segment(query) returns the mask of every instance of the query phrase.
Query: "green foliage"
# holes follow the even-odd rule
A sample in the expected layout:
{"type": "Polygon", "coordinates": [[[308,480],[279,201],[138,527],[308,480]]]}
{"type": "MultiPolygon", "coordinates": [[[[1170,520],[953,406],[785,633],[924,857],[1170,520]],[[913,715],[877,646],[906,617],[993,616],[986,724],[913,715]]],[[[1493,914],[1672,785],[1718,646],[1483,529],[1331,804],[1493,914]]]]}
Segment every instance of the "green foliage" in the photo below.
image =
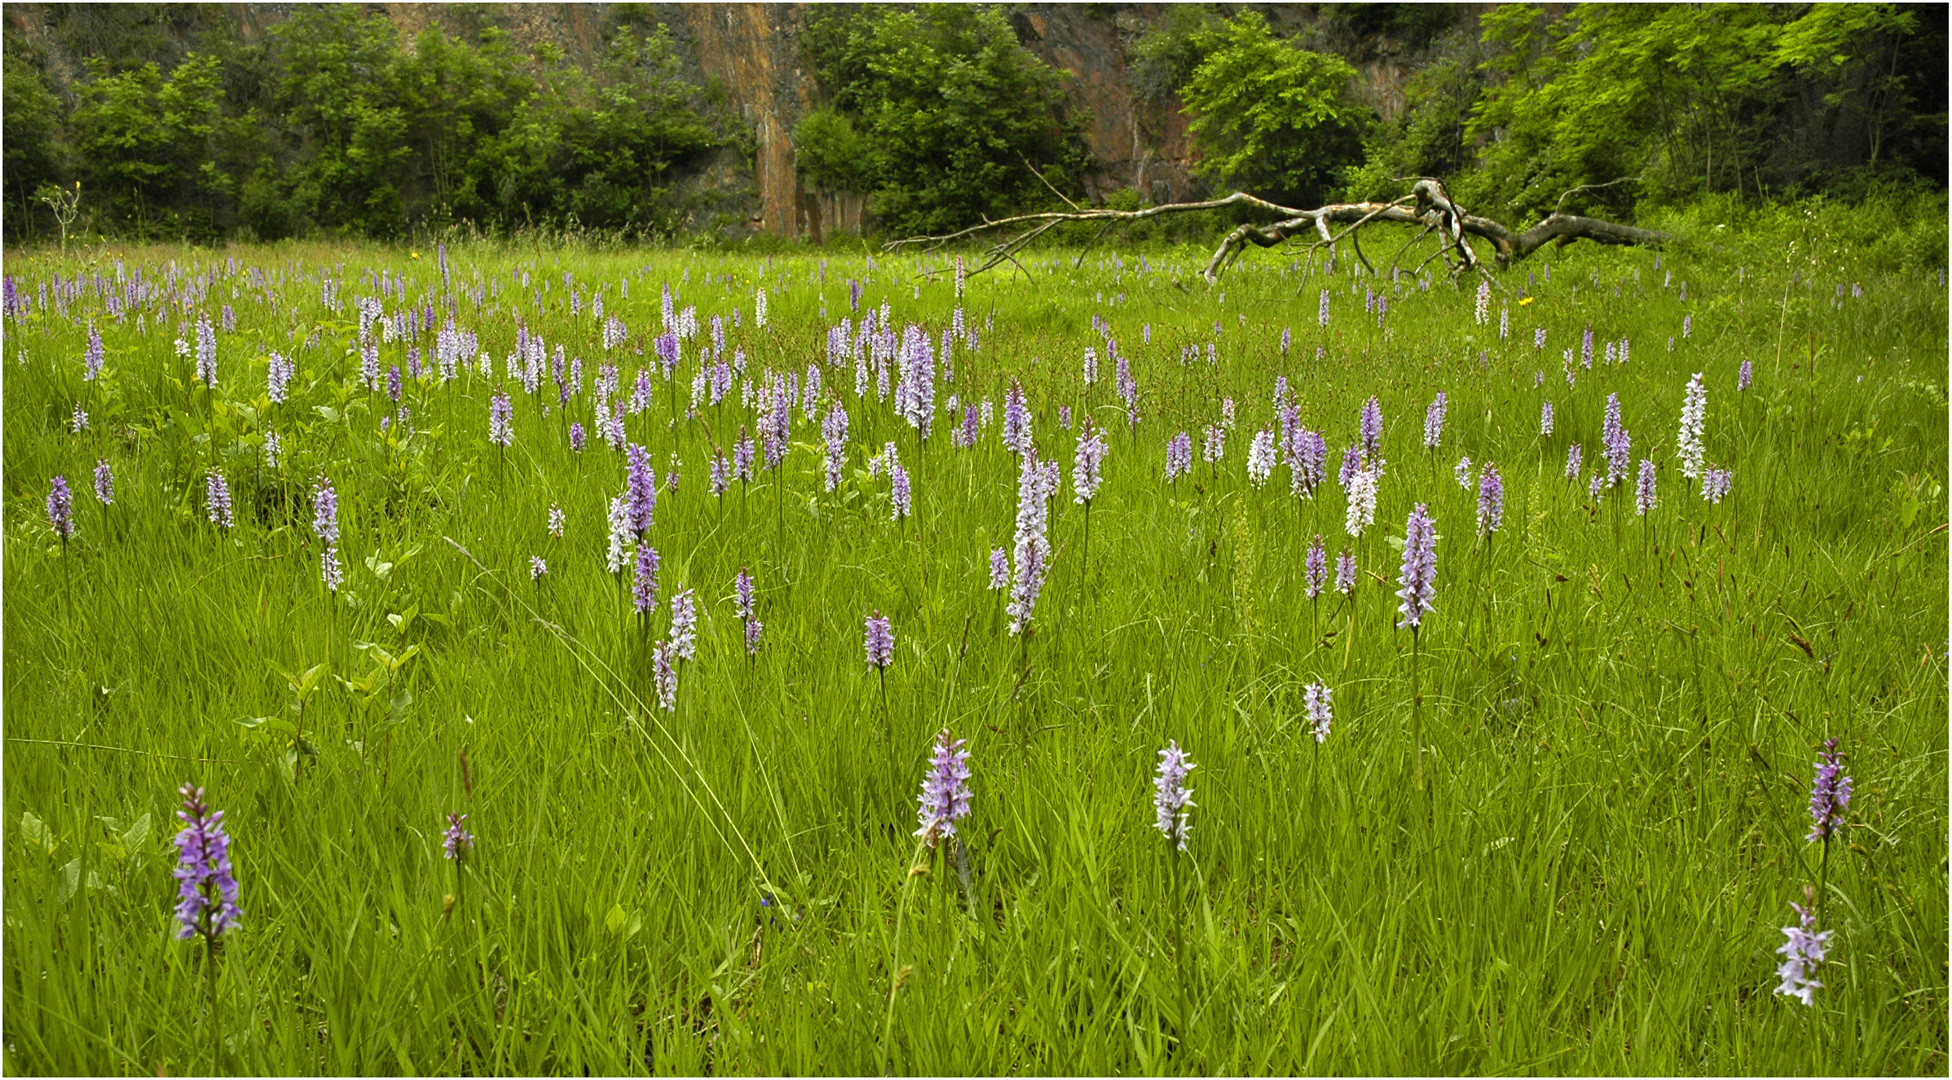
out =
{"type": "Polygon", "coordinates": [[[1188,34],[1174,26],[1149,56],[1166,70],[1179,70],[1199,56],[1178,92],[1194,118],[1189,128],[1201,153],[1197,171],[1219,184],[1246,190],[1289,205],[1312,206],[1323,202],[1345,166],[1361,159],[1360,135],[1367,111],[1351,95],[1356,70],[1339,56],[1305,50],[1292,41],[1276,38],[1261,13],[1250,9],[1225,22],[1207,22],[1188,34]]]}
{"type": "Polygon", "coordinates": [[[84,187],[100,200],[109,219],[142,236],[153,231],[208,236],[215,232],[208,199],[223,189],[222,177],[212,167],[213,139],[221,123],[222,93],[218,63],[214,57],[191,53],[165,78],[152,61],[116,74],[101,60],[90,64],[92,78],[78,86],[74,121],[76,150],[83,163],[84,187]]]}
{"type": "Polygon", "coordinates": [[[557,59],[542,72],[537,90],[516,108],[505,133],[483,149],[482,173],[492,177],[494,200],[504,222],[574,221],[588,227],[636,232],[670,229],[663,201],[672,168],[722,144],[705,118],[701,91],[683,78],[667,32],[661,28],[645,37],[626,27],[617,31],[602,62],[591,73],[557,59]]]}
{"type": "Polygon", "coordinates": [[[817,184],[842,181],[864,185],[873,212],[890,231],[907,234],[946,231],[1018,208],[1055,202],[1032,170],[1056,169],[1062,182],[1083,164],[1075,120],[1064,115],[1064,74],[1041,63],[1021,47],[1002,12],[985,5],[929,5],[914,9],[877,6],[820,8],[810,15],[804,42],[821,85],[832,97],[831,111],[848,122],[845,127],[826,119],[814,120],[810,179],[817,184]],[[857,165],[848,169],[836,156],[844,147],[858,147],[857,165]]]}
{"type": "Polygon", "coordinates": [[[390,20],[354,5],[299,5],[259,41],[240,41],[226,18],[206,19],[193,36],[209,48],[173,58],[168,47],[182,33],[183,10],[136,7],[116,12],[66,12],[57,19],[63,41],[98,48],[68,110],[47,82],[39,54],[8,33],[6,75],[8,225],[37,223],[29,196],[37,185],[67,178],[66,150],[89,195],[83,210],[98,231],[210,239],[231,230],[262,239],[313,231],[387,237],[464,223],[487,230],[519,226],[592,228],[624,233],[665,232],[675,225],[671,178],[717,147],[740,143],[740,127],[710,93],[685,78],[667,30],[642,13],[625,12],[600,58],[585,71],[548,46],[528,56],[477,11],[456,12],[466,38],[429,27],[404,49],[390,20]]]}
{"type": "Polygon", "coordinates": [[[4,39],[4,63],[0,65],[0,137],[0,173],[4,178],[4,203],[10,225],[33,216],[33,193],[45,184],[55,184],[67,178],[67,147],[63,138],[64,112],[40,67],[35,51],[8,29],[4,39]]]}
{"type": "Polygon", "coordinates": [[[794,129],[795,163],[811,185],[830,190],[868,190],[872,182],[868,162],[871,142],[856,130],[851,119],[844,113],[832,108],[823,108],[807,113],[794,129]]]}
{"type": "Polygon", "coordinates": [[[1402,194],[1406,186],[1400,178],[1421,176],[1458,177],[1470,171],[1476,156],[1473,142],[1466,137],[1467,126],[1481,89],[1474,62],[1464,57],[1444,54],[1412,75],[1405,87],[1406,108],[1397,123],[1371,127],[1362,165],[1349,169],[1343,191],[1349,200],[1392,199],[1402,194]]]}
{"type": "Polygon", "coordinates": [[[1876,164],[1899,119],[1909,83],[1893,69],[1906,42],[1917,30],[1916,15],[1887,4],[1809,6],[1596,4],[1576,6],[1553,18],[1534,5],[1496,7],[1484,16],[1485,70],[1491,81],[1466,131],[1482,149],[1478,175],[1456,186],[1461,196],[1522,218],[1544,211],[1568,188],[1637,175],[1646,194],[1667,201],[1700,191],[1762,192],[1768,183],[1796,183],[1827,162],[1876,164]],[[1781,160],[1786,128],[1802,142],[1796,161],[1781,160]],[[1818,122],[1833,134],[1805,136],[1800,129],[1818,122]]]}

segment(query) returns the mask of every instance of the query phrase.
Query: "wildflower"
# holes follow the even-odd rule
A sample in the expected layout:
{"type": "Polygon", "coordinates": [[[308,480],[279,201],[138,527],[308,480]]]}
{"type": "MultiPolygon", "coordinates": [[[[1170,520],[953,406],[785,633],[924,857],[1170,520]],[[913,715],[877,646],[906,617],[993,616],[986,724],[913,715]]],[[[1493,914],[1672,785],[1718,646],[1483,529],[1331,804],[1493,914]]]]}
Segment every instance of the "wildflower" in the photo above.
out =
{"type": "Polygon", "coordinates": [[[735,609],[739,618],[749,620],[755,616],[754,580],[746,568],[742,567],[735,579],[735,609]]]}
{"type": "Polygon", "coordinates": [[[1501,476],[1495,465],[1486,464],[1480,477],[1477,522],[1479,532],[1487,536],[1498,531],[1502,524],[1504,509],[1504,490],[1501,476]]]}
{"type": "Polygon", "coordinates": [[[1577,480],[1583,469],[1583,456],[1582,443],[1573,443],[1568,448],[1565,475],[1568,480],[1577,480]]]}
{"type": "Polygon", "coordinates": [[[1786,958],[1776,971],[1781,982],[1774,993],[1797,998],[1806,1006],[1813,1005],[1813,992],[1824,986],[1812,976],[1812,971],[1826,959],[1828,942],[1834,931],[1815,932],[1815,913],[1793,902],[1791,906],[1799,915],[1799,925],[1781,928],[1787,940],[1775,951],[1786,958]]]}
{"type": "Polygon", "coordinates": [[[1373,459],[1380,455],[1380,441],[1383,431],[1383,420],[1378,399],[1372,396],[1363,405],[1360,417],[1360,428],[1361,440],[1366,456],[1373,459]]]}
{"type": "Polygon", "coordinates": [[[1338,483],[1346,490],[1349,486],[1358,472],[1362,471],[1363,465],[1363,456],[1359,447],[1353,444],[1345,449],[1338,475],[1338,483]]]}
{"type": "Polygon", "coordinates": [[[677,691],[677,674],[673,660],[674,649],[671,642],[663,642],[656,647],[653,655],[654,683],[660,707],[669,712],[675,711],[677,691]]]}
{"type": "Polygon", "coordinates": [[[72,434],[79,434],[89,428],[89,416],[78,401],[74,406],[70,421],[70,429],[72,434]]]}
{"type": "Polygon", "coordinates": [[[1636,509],[1637,515],[1643,516],[1656,506],[1656,470],[1654,465],[1649,459],[1642,459],[1639,468],[1636,493],[1636,509]]]}
{"type": "Polygon", "coordinates": [[[628,501],[631,531],[638,538],[645,536],[654,523],[657,496],[655,475],[649,463],[648,450],[636,444],[629,444],[626,449],[627,463],[626,497],[628,501]]]}
{"type": "Polygon", "coordinates": [[[1418,503],[1407,521],[1398,595],[1401,601],[1400,610],[1403,616],[1397,627],[1419,628],[1424,615],[1431,611],[1435,588],[1435,544],[1437,536],[1424,504],[1418,503]]]}
{"type": "Polygon", "coordinates": [[[864,645],[868,664],[872,668],[885,671],[893,660],[894,640],[889,620],[877,610],[865,621],[864,645]]]}
{"type": "Polygon", "coordinates": [[[1019,502],[1014,539],[1014,570],[1010,599],[1005,611],[1011,616],[1010,633],[1019,634],[1031,619],[1048,570],[1050,551],[1047,537],[1048,511],[1043,471],[1033,452],[1023,454],[1019,482],[1019,502]]]}
{"type": "Polygon", "coordinates": [[[1468,492],[1474,485],[1474,479],[1473,464],[1469,456],[1462,456],[1454,467],[1454,478],[1459,485],[1468,492]]]}
{"type": "Polygon", "coordinates": [[[1488,308],[1491,290],[1488,279],[1481,278],[1477,290],[1474,316],[1476,325],[1485,325],[1488,320],[1488,308]]]}
{"type": "Polygon", "coordinates": [[[206,508],[209,521],[227,530],[233,526],[233,518],[230,491],[225,477],[221,472],[213,471],[207,474],[206,483],[206,508]]]}
{"type": "Polygon", "coordinates": [[[1706,391],[1702,384],[1703,373],[1696,372],[1687,386],[1677,439],[1677,455],[1681,460],[1681,473],[1689,479],[1698,479],[1701,473],[1704,453],[1702,438],[1706,399],[1706,391]]]}
{"type": "Polygon", "coordinates": [[[103,344],[96,326],[91,319],[89,326],[87,344],[84,358],[85,362],[84,381],[93,382],[99,374],[103,363],[104,353],[103,344]]]}
{"type": "Polygon", "coordinates": [[[196,375],[208,387],[214,389],[217,380],[216,361],[216,347],[214,331],[206,315],[199,315],[196,331],[197,342],[196,351],[196,375]]]}
{"type": "Polygon", "coordinates": [[[658,591],[657,575],[660,562],[659,553],[648,544],[640,541],[637,546],[634,568],[633,595],[634,606],[639,613],[646,615],[655,609],[658,591]]]}
{"type": "Polygon", "coordinates": [[[1177,745],[1175,740],[1159,753],[1160,760],[1155,779],[1155,828],[1170,841],[1175,842],[1177,850],[1185,850],[1190,830],[1190,810],[1196,806],[1192,799],[1192,790],[1184,785],[1187,775],[1196,765],[1177,745]]]}
{"type": "Polygon", "coordinates": [[[472,847],[475,839],[474,835],[465,828],[464,824],[469,815],[450,812],[446,815],[448,822],[448,826],[443,834],[444,857],[458,862],[472,847]]]}
{"type": "Polygon", "coordinates": [[[289,381],[295,373],[295,364],[275,351],[270,354],[268,362],[268,398],[273,404],[283,403],[287,398],[289,381]]]}
{"type": "Polygon", "coordinates": [[[826,448],[825,490],[831,492],[836,490],[842,477],[849,418],[842,404],[836,401],[822,422],[822,433],[826,448]]]}
{"type": "Polygon", "coordinates": [[[1089,506],[1102,482],[1102,465],[1109,448],[1101,433],[1097,431],[1090,418],[1086,417],[1083,423],[1075,453],[1072,480],[1074,491],[1074,502],[1089,506]]]}
{"type": "Polygon", "coordinates": [[[1591,370],[1594,354],[1594,331],[1589,323],[1584,330],[1581,348],[1581,365],[1583,369],[1591,370]]]}
{"type": "Polygon", "coordinates": [[[489,442],[505,448],[512,444],[512,404],[506,392],[498,390],[491,399],[489,433],[489,442]]]}
{"type": "Polygon", "coordinates": [[[1250,482],[1257,488],[1263,486],[1272,474],[1276,463],[1276,443],[1274,431],[1264,428],[1257,432],[1250,444],[1247,460],[1247,471],[1250,482]]]}
{"type": "Polygon", "coordinates": [[[1740,366],[1738,373],[1738,383],[1737,388],[1738,392],[1746,391],[1752,383],[1752,361],[1745,359],[1740,366]]]}
{"type": "Polygon", "coordinates": [[[1030,429],[1032,418],[1027,406],[1021,385],[1014,381],[1006,394],[1002,432],[1002,439],[1006,448],[1013,454],[1024,454],[1031,444],[1031,434],[1030,429]]]}
{"type": "Polygon", "coordinates": [[[1328,577],[1325,551],[1320,534],[1316,534],[1306,554],[1305,569],[1305,593],[1309,599],[1314,600],[1319,598],[1328,577]]]}
{"type": "Polygon", "coordinates": [[[1331,700],[1332,689],[1322,684],[1309,684],[1304,691],[1304,702],[1306,713],[1314,735],[1318,743],[1324,742],[1328,736],[1332,719],[1331,700]]]}
{"type": "Polygon", "coordinates": [[[1223,460],[1226,432],[1226,427],[1218,425],[1208,425],[1203,432],[1202,451],[1202,459],[1212,464],[1223,460]]]}
{"type": "Polygon", "coordinates": [[[990,575],[988,589],[999,590],[1007,587],[1010,579],[1010,564],[1006,548],[999,546],[993,548],[989,562],[990,575]]]}
{"type": "Polygon", "coordinates": [[[969,755],[965,748],[966,740],[952,740],[946,727],[936,737],[934,749],[918,800],[918,828],[913,835],[924,840],[932,848],[943,839],[956,836],[955,821],[968,814],[970,799],[967,782],[971,775],[968,765],[969,755]]]}
{"type": "Polygon", "coordinates": [[[580,421],[572,423],[569,432],[569,445],[573,452],[580,453],[584,450],[586,442],[586,433],[584,425],[580,421]]]}
{"type": "Polygon", "coordinates": [[[894,520],[898,523],[906,517],[912,515],[912,495],[909,477],[896,455],[896,448],[894,442],[889,442],[886,447],[885,454],[890,473],[892,513],[894,520]]]}
{"type": "Polygon", "coordinates": [[[553,537],[562,538],[565,524],[565,513],[559,505],[553,504],[548,508],[547,525],[548,531],[553,537]]]}
{"type": "Polygon", "coordinates": [[[1553,433],[1555,424],[1554,407],[1553,402],[1547,401],[1542,403],[1540,419],[1540,437],[1550,437],[1553,433]]]}
{"type": "Polygon", "coordinates": [[[1182,430],[1169,441],[1165,474],[1166,481],[1171,482],[1181,475],[1190,473],[1192,468],[1192,450],[1190,436],[1182,430]]]}
{"type": "Polygon", "coordinates": [[[329,479],[322,474],[316,480],[313,494],[314,500],[314,511],[313,530],[316,536],[329,547],[335,546],[339,537],[339,530],[336,516],[337,510],[336,495],[329,479]]]}
{"type": "Polygon", "coordinates": [[[1596,470],[1589,485],[1589,499],[1596,502],[1602,495],[1606,487],[1605,483],[1606,477],[1604,473],[1596,470]]]}
{"type": "Polygon", "coordinates": [[[1347,487],[1347,504],[1345,518],[1345,528],[1352,537],[1360,537],[1365,529],[1373,524],[1377,494],[1377,476],[1366,464],[1356,470],[1347,487]]]}
{"type": "Polygon", "coordinates": [[[1703,499],[1717,505],[1729,492],[1731,480],[1731,472],[1711,465],[1704,468],[1701,483],[1703,499]]]}
{"type": "Polygon", "coordinates": [[[1352,598],[1357,582],[1357,568],[1353,554],[1345,550],[1338,554],[1335,578],[1335,589],[1352,598]]]}
{"type": "Polygon", "coordinates": [[[52,478],[51,490],[46,502],[46,510],[52,529],[64,543],[71,538],[75,530],[72,513],[72,496],[64,475],[52,478]]]}
{"type": "Polygon", "coordinates": [[[1852,778],[1841,774],[1841,756],[1836,751],[1837,739],[1833,737],[1825,741],[1823,751],[1818,762],[1809,802],[1810,813],[1814,824],[1805,841],[1811,842],[1822,840],[1827,842],[1837,829],[1851,796],[1852,778]]]}
{"type": "Polygon", "coordinates": [[[98,500],[104,505],[111,505],[114,500],[114,483],[112,470],[106,459],[98,459],[98,463],[94,470],[94,490],[98,500]]]}
{"type": "Polygon", "coordinates": [[[1318,322],[1321,327],[1326,328],[1329,324],[1329,292],[1328,288],[1322,288],[1320,295],[1318,322]]]}
{"type": "Polygon", "coordinates": [[[395,365],[389,369],[386,381],[386,388],[389,399],[396,404],[400,401],[402,393],[402,378],[399,366],[395,365]]]}
{"type": "Polygon", "coordinates": [[[608,514],[608,544],[606,556],[606,570],[613,574],[620,572],[625,564],[626,553],[629,537],[629,518],[627,497],[620,495],[610,499],[608,514]]]}
{"type": "Polygon", "coordinates": [[[1613,436],[1606,447],[1607,473],[1607,486],[1612,487],[1624,481],[1631,458],[1631,435],[1624,427],[1616,427],[1613,436]]]}
{"type": "Polygon", "coordinates": [[[174,837],[180,859],[173,875],[179,883],[175,917],[180,925],[175,936],[180,940],[201,936],[211,943],[241,921],[241,911],[237,903],[238,886],[233,874],[229,850],[230,839],[223,825],[224,811],[211,811],[206,804],[204,790],[186,783],[178,790],[184,805],[177,815],[186,825],[174,837]]]}
{"type": "Polygon", "coordinates": [[[1447,409],[1447,398],[1445,392],[1439,391],[1427,409],[1424,439],[1424,445],[1428,448],[1435,448],[1440,445],[1447,409]]]}
{"type": "Polygon", "coordinates": [[[1682,337],[1687,338],[1691,336],[1692,317],[1691,314],[1684,315],[1682,337]]]}
{"type": "Polygon", "coordinates": [[[1289,451],[1289,462],[1291,473],[1291,490],[1299,497],[1311,498],[1325,479],[1327,451],[1325,439],[1317,432],[1306,429],[1297,429],[1289,451]]]}

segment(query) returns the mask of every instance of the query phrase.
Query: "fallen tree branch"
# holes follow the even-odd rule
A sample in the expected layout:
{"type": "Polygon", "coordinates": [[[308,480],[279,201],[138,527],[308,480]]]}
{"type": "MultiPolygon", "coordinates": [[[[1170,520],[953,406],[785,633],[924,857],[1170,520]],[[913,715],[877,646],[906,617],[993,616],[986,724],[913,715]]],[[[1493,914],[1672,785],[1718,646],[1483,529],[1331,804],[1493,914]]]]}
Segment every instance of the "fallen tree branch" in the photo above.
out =
{"type": "MultiPolygon", "coordinates": [[[[1332,259],[1337,243],[1378,222],[1416,226],[1420,231],[1390,262],[1391,267],[1422,237],[1436,231],[1445,241],[1433,257],[1455,258],[1453,273],[1484,269],[1469,239],[1489,242],[1500,270],[1527,257],[1550,242],[1563,244],[1582,239],[1609,245],[1659,246],[1670,238],[1664,233],[1555,210],[1529,228],[1517,233],[1498,221],[1472,214],[1455,202],[1436,177],[1419,177],[1410,193],[1393,201],[1334,204],[1308,210],[1286,207],[1240,191],[1214,200],[1164,204],[1133,211],[1091,208],[1024,214],[990,221],[947,234],[904,238],[887,242],[885,250],[920,245],[924,251],[979,234],[999,230],[1017,230],[987,249],[984,262],[968,273],[978,274],[1015,259],[1014,255],[1060,224],[1097,221],[1102,227],[1092,244],[1109,229],[1169,215],[1234,207],[1263,212],[1278,219],[1266,224],[1241,224],[1227,233],[1201,273],[1212,284],[1250,246],[1270,248],[1312,232],[1319,238],[1308,244],[1308,252],[1326,248],[1332,259]],[[1332,233],[1330,225],[1347,226],[1332,233]]],[[[1377,272],[1357,247],[1357,256],[1371,273],[1377,272]]],[[[1566,193],[1605,186],[1593,185],[1566,193]]]]}

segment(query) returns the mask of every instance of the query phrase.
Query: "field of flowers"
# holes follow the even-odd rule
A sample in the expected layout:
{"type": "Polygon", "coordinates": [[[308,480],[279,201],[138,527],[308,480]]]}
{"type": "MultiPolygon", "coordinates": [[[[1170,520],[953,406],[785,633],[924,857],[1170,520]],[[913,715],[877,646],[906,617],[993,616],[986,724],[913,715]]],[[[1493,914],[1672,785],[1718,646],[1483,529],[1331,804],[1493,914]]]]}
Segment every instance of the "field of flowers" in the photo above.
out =
{"type": "Polygon", "coordinates": [[[1216,287],[1197,280],[1205,251],[1050,253],[965,282],[951,255],[753,255],[477,245],[413,250],[316,245],[9,254],[5,277],[4,1066],[9,1073],[1243,1073],[1942,1073],[1947,1067],[1947,311],[1944,273],[1713,249],[1556,251],[1483,284],[1250,254],[1216,287]]]}

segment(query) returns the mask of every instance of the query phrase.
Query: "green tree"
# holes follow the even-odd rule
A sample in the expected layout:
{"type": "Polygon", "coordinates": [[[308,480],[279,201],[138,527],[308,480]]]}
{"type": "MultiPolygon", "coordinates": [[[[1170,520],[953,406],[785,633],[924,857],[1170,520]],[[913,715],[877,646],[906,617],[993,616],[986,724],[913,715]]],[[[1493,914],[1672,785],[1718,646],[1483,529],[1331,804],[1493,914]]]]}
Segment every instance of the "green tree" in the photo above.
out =
{"type": "Polygon", "coordinates": [[[1904,111],[1910,84],[1897,63],[1904,41],[1916,33],[1916,16],[1891,5],[1579,5],[1553,18],[1541,7],[1520,4],[1496,7],[1483,18],[1488,85],[1466,132],[1481,148],[1479,173],[1458,193],[1523,216],[1547,210],[1565,189],[1637,175],[1646,194],[1667,201],[1708,190],[1760,195],[1770,175],[1781,185],[1821,171],[1877,162],[1885,138],[1904,111]]]}
{"type": "Polygon", "coordinates": [[[222,117],[223,97],[219,65],[214,57],[190,53],[166,79],[152,61],[121,73],[111,73],[101,61],[91,63],[92,78],[77,87],[78,102],[73,119],[85,187],[100,198],[113,222],[130,224],[137,233],[186,231],[202,237],[213,234],[217,201],[225,190],[221,173],[213,167],[213,136],[222,117]]]}
{"type": "Polygon", "coordinates": [[[38,56],[9,30],[4,39],[4,64],[0,64],[0,117],[5,123],[0,132],[0,168],[4,175],[4,199],[6,230],[11,237],[45,230],[50,222],[43,210],[38,221],[33,193],[44,184],[66,185],[69,179],[64,135],[65,112],[42,71],[38,56]]]}
{"type": "Polygon", "coordinates": [[[1324,201],[1345,167],[1362,159],[1361,132],[1366,110],[1351,95],[1356,71],[1340,56],[1309,51],[1290,41],[1275,37],[1262,15],[1250,8],[1229,21],[1200,30],[1193,43],[1204,56],[1179,92],[1194,119],[1189,128],[1202,155],[1197,170],[1215,181],[1297,206],[1312,206],[1324,201]]]}
{"type": "Polygon", "coordinates": [[[494,213],[494,184],[482,158],[488,143],[508,129],[520,104],[534,91],[535,83],[523,69],[523,59],[510,46],[507,33],[491,27],[481,31],[478,44],[451,39],[432,26],[418,36],[413,51],[397,60],[394,75],[405,122],[404,138],[411,151],[406,182],[410,218],[438,225],[458,219],[483,219],[494,213]]]}
{"type": "Polygon", "coordinates": [[[402,167],[413,151],[404,141],[408,123],[394,84],[400,57],[393,25],[383,17],[362,15],[354,5],[303,7],[272,29],[283,75],[276,99],[295,151],[286,183],[293,210],[311,222],[332,230],[390,236],[405,227],[406,217],[399,185],[402,167]]]}
{"type": "Polygon", "coordinates": [[[821,9],[812,14],[804,41],[821,85],[832,98],[830,109],[809,114],[798,133],[810,142],[803,161],[814,184],[862,185],[870,195],[870,208],[888,229],[902,233],[939,232],[1052,198],[1033,168],[1063,181],[1083,164],[1075,123],[1064,112],[1064,75],[1023,50],[1002,13],[988,6],[926,5],[912,10],[878,6],[821,9]]]}
{"type": "Polygon", "coordinates": [[[670,230],[673,223],[666,197],[673,171],[724,142],[706,116],[705,94],[684,77],[667,31],[661,25],[647,36],[626,25],[615,33],[604,56],[590,73],[564,62],[560,51],[546,51],[536,90],[515,109],[506,133],[484,150],[480,162],[484,175],[493,177],[495,201],[506,222],[575,221],[585,226],[639,233],[670,230]]]}

